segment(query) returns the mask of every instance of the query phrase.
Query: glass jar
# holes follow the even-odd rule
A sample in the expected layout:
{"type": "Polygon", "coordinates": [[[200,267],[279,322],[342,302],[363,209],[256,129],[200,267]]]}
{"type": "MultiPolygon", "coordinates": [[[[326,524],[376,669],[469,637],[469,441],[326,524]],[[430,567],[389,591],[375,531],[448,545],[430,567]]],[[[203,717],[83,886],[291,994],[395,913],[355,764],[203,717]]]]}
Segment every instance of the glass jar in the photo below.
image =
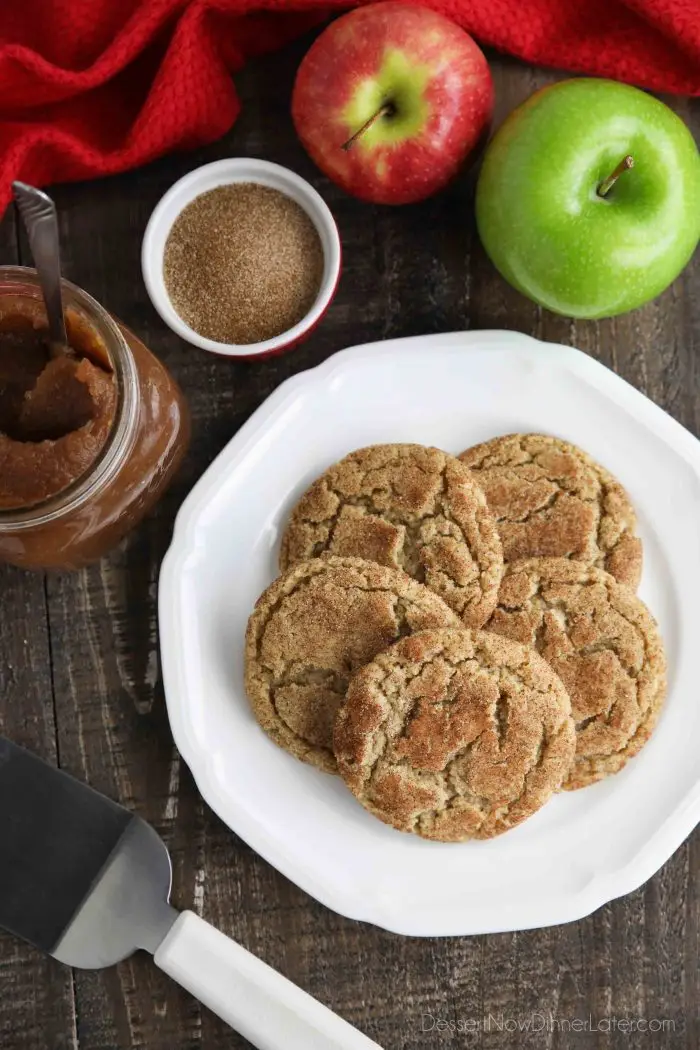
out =
{"type": "MultiPolygon", "coordinates": [[[[63,281],[64,307],[70,326],[89,331],[112,373],[116,387],[114,414],[104,445],[86,470],[54,495],[25,506],[0,509],[0,559],[27,568],[60,569],[77,568],[99,558],[139,522],[161,496],[181,462],[189,441],[189,416],[182,392],[163,365],[132,332],[111,316],[90,295],[67,281],[63,281]]],[[[40,287],[34,269],[0,266],[0,338],[3,309],[9,316],[21,301],[38,316],[45,317],[40,287]]],[[[0,472],[12,466],[9,453],[4,463],[0,457],[0,472]]],[[[33,446],[41,455],[39,443],[33,446]]]]}

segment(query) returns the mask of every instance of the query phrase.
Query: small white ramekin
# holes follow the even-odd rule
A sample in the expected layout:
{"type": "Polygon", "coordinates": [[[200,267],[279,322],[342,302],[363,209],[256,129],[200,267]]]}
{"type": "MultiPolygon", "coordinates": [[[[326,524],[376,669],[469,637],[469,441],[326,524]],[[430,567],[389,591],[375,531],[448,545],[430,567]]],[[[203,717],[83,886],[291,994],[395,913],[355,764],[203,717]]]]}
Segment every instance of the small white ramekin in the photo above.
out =
{"type": "Polygon", "coordinates": [[[330,210],[320,195],[308,182],[287,168],[260,159],[240,157],[222,160],[199,167],[175,183],[161,199],[150,217],[143,240],[141,257],[144,282],[153,305],[165,323],[179,336],[193,345],[218,354],[241,359],[254,358],[281,353],[305,338],[319,322],[326,311],[335,293],[341,270],[341,246],[337,226],[330,210]],[[318,231],[324,255],[324,266],[321,284],[316,300],[304,318],[291,328],[275,337],[257,343],[245,344],[223,343],[201,336],[182,320],[173,307],[166,289],[163,274],[163,261],[166,242],[175,219],[193,199],[210,190],[237,182],[257,183],[280,191],[298,203],[308,214],[318,231]]]}

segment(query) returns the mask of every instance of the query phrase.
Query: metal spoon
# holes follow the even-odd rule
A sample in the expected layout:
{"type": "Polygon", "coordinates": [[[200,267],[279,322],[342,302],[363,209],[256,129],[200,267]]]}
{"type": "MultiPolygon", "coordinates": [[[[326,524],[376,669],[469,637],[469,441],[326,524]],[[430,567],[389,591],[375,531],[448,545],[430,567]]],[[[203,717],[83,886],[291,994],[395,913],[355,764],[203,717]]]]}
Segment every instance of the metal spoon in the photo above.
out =
{"type": "Polygon", "coordinates": [[[53,356],[70,353],[66,330],[62,299],[58,224],[55,204],[47,194],[36,188],[15,180],[13,184],[14,198],[26,230],[44,299],[48,322],[50,347],[53,356]]]}

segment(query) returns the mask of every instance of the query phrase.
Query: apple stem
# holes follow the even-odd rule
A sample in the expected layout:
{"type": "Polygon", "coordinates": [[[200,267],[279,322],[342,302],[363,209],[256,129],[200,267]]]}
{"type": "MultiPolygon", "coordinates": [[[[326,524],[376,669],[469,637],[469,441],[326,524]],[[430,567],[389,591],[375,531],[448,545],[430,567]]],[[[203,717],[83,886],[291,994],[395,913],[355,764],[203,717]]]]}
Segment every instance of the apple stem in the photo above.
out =
{"type": "Polygon", "coordinates": [[[631,169],[634,165],[634,158],[630,155],[626,155],[608,177],[602,181],[598,187],[597,192],[600,197],[605,197],[612,188],[621,174],[625,171],[631,169]]]}
{"type": "Polygon", "coordinates": [[[389,102],[385,102],[380,107],[368,120],[364,122],[360,128],[346,141],[343,143],[341,148],[345,151],[350,150],[356,141],[367,131],[374,125],[377,120],[394,112],[394,108],[393,104],[389,102]]]}

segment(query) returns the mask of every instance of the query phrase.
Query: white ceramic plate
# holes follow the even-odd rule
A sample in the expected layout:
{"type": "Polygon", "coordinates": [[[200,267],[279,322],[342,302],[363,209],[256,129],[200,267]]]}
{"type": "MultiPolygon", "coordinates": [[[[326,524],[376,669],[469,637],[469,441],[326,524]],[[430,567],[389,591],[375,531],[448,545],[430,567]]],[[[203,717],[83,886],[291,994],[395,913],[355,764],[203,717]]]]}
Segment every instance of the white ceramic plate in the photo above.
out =
{"type": "Polygon", "coordinates": [[[335,911],[408,935],[459,935],[529,928],[572,920],[639,886],[665,862],[700,819],[700,705],[698,701],[697,642],[700,620],[700,442],[615,374],[580,352],[508,332],[473,332],[400,340],[354,348],[283,384],[245,425],[195,487],[180,512],[160,581],[160,624],[164,680],[174,738],[206,801],[237,834],[299,886],[335,911]],[[641,593],[660,622],[670,664],[670,693],[659,727],[644,752],[616,776],[581,791],[557,796],[529,821],[501,837],[484,843],[437,844],[392,830],[364,811],[340,781],[293,759],[268,740],[251,716],[243,689],[243,642],[246,620],[258,595],[275,576],[279,533],[295,500],[320,471],[354,448],[378,442],[420,442],[456,452],[492,436],[514,431],[546,431],[579,444],[623,480],[637,508],[646,555],[641,593]]]}

